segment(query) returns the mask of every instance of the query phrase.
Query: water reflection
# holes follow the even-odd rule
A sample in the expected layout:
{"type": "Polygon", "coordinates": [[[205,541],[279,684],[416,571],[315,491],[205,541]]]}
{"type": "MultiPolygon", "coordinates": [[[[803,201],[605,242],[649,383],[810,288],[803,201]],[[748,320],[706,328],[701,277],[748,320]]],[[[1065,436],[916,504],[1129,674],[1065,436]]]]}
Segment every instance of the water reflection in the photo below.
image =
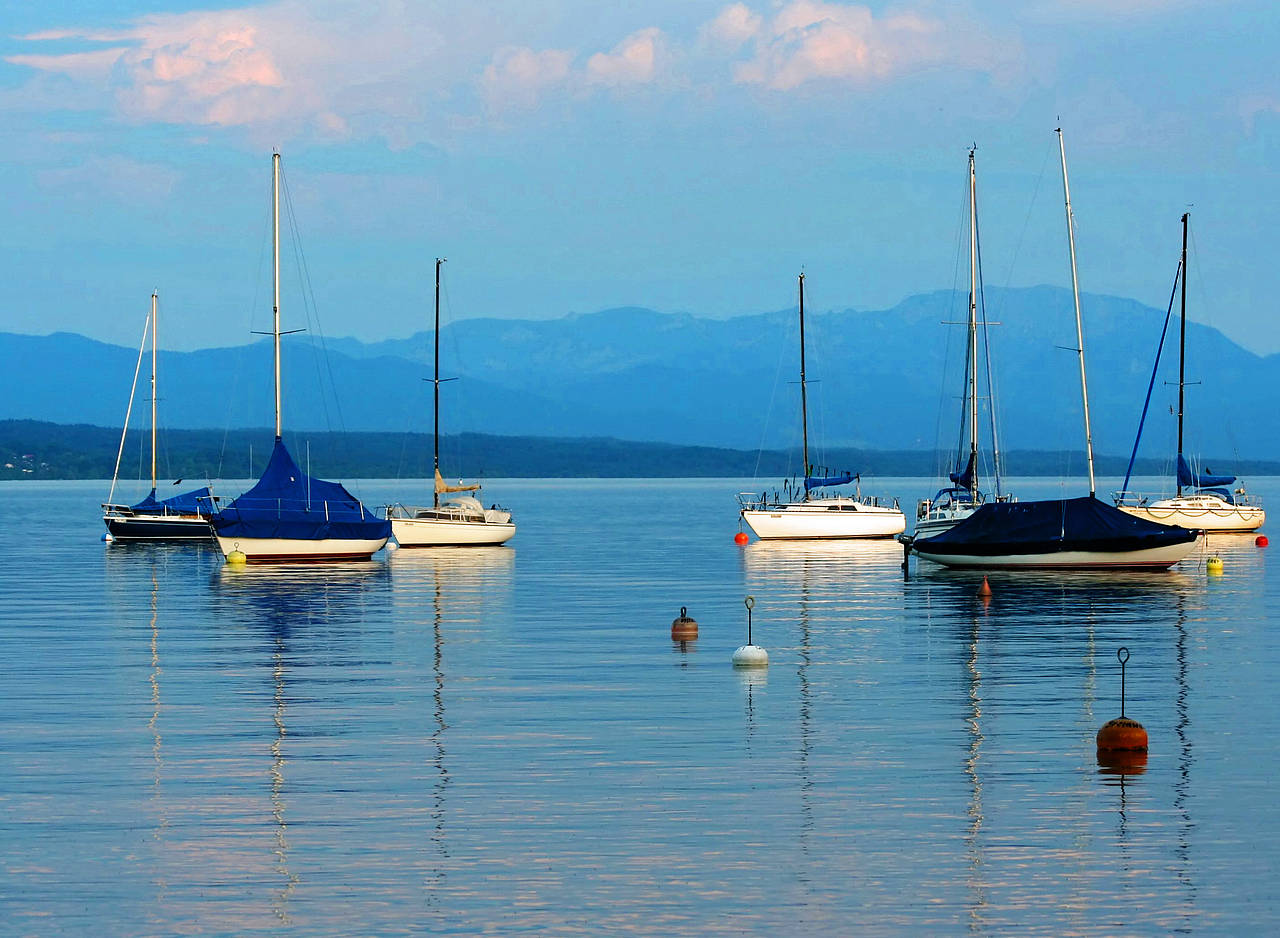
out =
{"type": "Polygon", "coordinates": [[[399,549],[392,554],[390,567],[396,587],[397,607],[408,626],[423,626],[421,602],[405,601],[409,596],[430,597],[432,720],[427,737],[430,748],[428,760],[433,775],[429,807],[431,857],[424,884],[428,909],[441,910],[451,861],[448,825],[448,794],[452,781],[449,765],[447,741],[445,650],[449,625],[465,627],[482,617],[485,601],[509,598],[515,551],[507,547],[476,547],[464,549],[452,548],[399,549]]]}

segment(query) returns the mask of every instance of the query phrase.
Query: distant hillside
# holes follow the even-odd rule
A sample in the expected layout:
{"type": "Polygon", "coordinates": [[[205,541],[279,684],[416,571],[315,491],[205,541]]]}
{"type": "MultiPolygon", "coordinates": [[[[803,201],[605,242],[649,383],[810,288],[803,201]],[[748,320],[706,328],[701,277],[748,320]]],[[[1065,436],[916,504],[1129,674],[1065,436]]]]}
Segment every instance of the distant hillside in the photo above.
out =
{"type": "MultiPolygon", "coordinates": [[[[596,437],[746,450],[791,448],[799,444],[796,317],[792,310],[722,320],[625,308],[549,321],[465,320],[442,330],[442,373],[462,380],[442,385],[445,431],[551,438],[596,437]]],[[[942,323],[964,318],[965,295],[939,292],[912,297],[890,310],[816,313],[808,318],[811,438],[818,453],[847,447],[879,451],[931,451],[955,444],[964,329],[942,323]]],[[[365,345],[351,339],[330,340],[324,350],[304,335],[285,338],[285,424],[296,431],[425,432],[430,421],[429,332],[411,338],[365,345]]],[[[987,291],[992,330],[1002,446],[1010,450],[1058,451],[1082,447],[1077,371],[1070,348],[1076,344],[1069,292],[1056,287],[987,291]]],[[[121,423],[138,352],[66,334],[35,337],[0,333],[0,417],[110,426],[121,423]]],[[[1280,356],[1258,357],[1213,330],[1191,322],[1187,424],[1189,449],[1226,470],[1242,459],[1280,459],[1280,414],[1261,390],[1280,382],[1280,356]]],[[[1095,449],[1115,455],[1129,452],[1165,311],[1115,297],[1084,296],[1095,449]]],[[[271,424],[271,354],[265,341],[255,345],[160,355],[161,424],[173,428],[239,428],[271,424]]],[[[1175,396],[1176,350],[1168,350],[1157,385],[1143,453],[1168,460],[1175,435],[1169,408],[1175,396]]]]}
{"type": "MultiPolygon", "coordinates": [[[[442,461],[448,474],[465,473],[468,478],[652,478],[731,477],[768,479],[770,484],[799,472],[799,457],[795,451],[761,451],[626,441],[609,438],[550,438],[460,434],[441,439],[442,461]]],[[[0,479],[108,479],[113,474],[121,430],[87,425],[62,425],[33,421],[0,421],[0,479]]],[[[329,478],[429,478],[431,474],[431,438],[423,434],[301,432],[285,435],[298,461],[329,478]]],[[[271,450],[272,431],[265,429],[226,432],[207,430],[161,432],[157,474],[166,481],[178,478],[194,481],[253,478],[260,473],[271,450]]],[[[860,472],[874,490],[873,478],[893,476],[935,477],[942,455],[932,451],[873,451],[839,448],[830,452],[829,467],[860,472]]],[[[1078,451],[1038,452],[1012,451],[1006,461],[1020,476],[1082,477],[1084,456],[1078,451]]],[[[149,479],[149,433],[129,433],[119,477],[131,480],[149,479]]],[[[1098,460],[1099,474],[1122,475],[1128,459],[1106,455],[1098,460]]],[[[1251,461],[1237,467],[1249,474],[1280,474],[1280,462],[1251,461]]],[[[1164,473],[1165,460],[1140,460],[1139,473],[1164,473]]]]}

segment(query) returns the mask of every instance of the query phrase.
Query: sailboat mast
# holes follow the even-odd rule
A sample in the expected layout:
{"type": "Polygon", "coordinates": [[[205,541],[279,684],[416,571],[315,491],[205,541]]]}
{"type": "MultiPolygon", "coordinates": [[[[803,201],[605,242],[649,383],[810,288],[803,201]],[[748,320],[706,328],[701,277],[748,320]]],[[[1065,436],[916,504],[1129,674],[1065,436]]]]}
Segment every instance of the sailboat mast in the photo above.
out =
{"type": "MultiPolygon", "coordinates": [[[[1184,213],[1181,220],[1183,228],[1182,236],[1181,277],[1180,343],[1179,356],[1178,409],[1177,416],[1177,454],[1180,460],[1183,454],[1183,433],[1184,411],[1186,308],[1187,250],[1189,213],[1184,213]]],[[[1180,473],[1175,472],[1177,479],[1177,497],[1181,497],[1182,489],[1180,473]]]]}
{"type": "Polygon", "coordinates": [[[434,447],[433,464],[434,468],[433,481],[433,507],[439,507],[439,492],[434,480],[439,478],[439,407],[440,397],[439,393],[440,379],[439,371],[440,327],[440,272],[444,258],[437,258],[435,264],[434,330],[434,375],[433,379],[434,397],[434,407],[433,430],[434,447]]]}
{"type": "Polygon", "coordinates": [[[1086,374],[1083,337],[1074,236],[1074,219],[1071,207],[1064,142],[1061,128],[1056,128],[1059,137],[1066,218],[1068,235],[1075,315],[1077,330],[1077,349],[1080,372],[1083,413],[1090,492],[1091,497],[1096,495],[1094,464],[1086,374]]]}
{"type": "Polygon", "coordinates": [[[272,156],[272,220],[273,242],[273,318],[275,437],[278,442],[282,437],[281,387],[281,341],[280,318],[280,264],[279,233],[279,176],[280,154],[276,151],[272,156]]]}
{"type": "Polygon", "coordinates": [[[971,501],[977,502],[978,488],[977,454],[978,450],[978,416],[977,373],[978,365],[977,342],[977,233],[975,147],[969,151],[970,222],[970,251],[971,289],[969,299],[968,333],[969,355],[969,383],[970,465],[973,469],[969,484],[971,501]]]}
{"type": "Polygon", "coordinates": [[[806,479],[810,474],[810,468],[808,452],[806,372],[805,361],[804,304],[804,272],[799,274],[799,316],[800,338],[800,377],[802,416],[802,448],[803,469],[806,479]]]}
{"type": "Polygon", "coordinates": [[[155,494],[156,486],[156,290],[151,290],[151,494],[155,494]]]}

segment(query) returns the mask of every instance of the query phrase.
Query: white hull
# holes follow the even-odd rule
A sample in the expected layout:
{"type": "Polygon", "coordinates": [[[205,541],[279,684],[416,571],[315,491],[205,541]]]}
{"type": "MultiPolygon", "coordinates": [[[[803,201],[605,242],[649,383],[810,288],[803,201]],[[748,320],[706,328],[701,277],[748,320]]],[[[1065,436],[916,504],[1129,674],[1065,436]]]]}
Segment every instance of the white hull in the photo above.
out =
{"type": "Polygon", "coordinates": [[[503,544],[515,534],[517,528],[513,523],[412,518],[402,519],[392,518],[392,535],[401,548],[445,546],[491,546],[503,544]]]}
{"type": "Polygon", "coordinates": [[[218,535],[216,539],[225,557],[236,551],[243,553],[249,563],[329,561],[334,560],[367,560],[387,543],[387,537],[368,539],[305,539],[226,537],[218,535]]]}
{"type": "Polygon", "coordinates": [[[951,567],[980,568],[1023,568],[1068,569],[1141,567],[1166,568],[1188,556],[1196,546],[1196,540],[1192,542],[1142,550],[1121,552],[1085,551],[1065,551],[1046,554],[1020,554],[985,556],[973,555],[932,554],[925,550],[915,550],[918,557],[951,567]]]}
{"type": "Polygon", "coordinates": [[[1143,506],[1116,506],[1126,513],[1139,518],[1181,528],[1211,532],[1249,532],[1261,527],[1265,520],[1265,510],[1259,506],[1231,505],[1221,500],[1197,496],[1162,500],[1143,506]]]}
{"type": "Polygon", "coordinates": [[[897,508],[861,503],[851,499],[834,498],[771,506],[760,509],[742,509],[742,517],[759,539],[822,539],[889,538],[905,531],[905,516],[897,508]]]}
{"type": "Polygon", "coordinates": [[[960,507],[932,510],[924,517],[917,520],[912,537],[921,539],[931,537],[943,533],[967,518],[976,510],[976,506],[966,505],[960,507]]]}

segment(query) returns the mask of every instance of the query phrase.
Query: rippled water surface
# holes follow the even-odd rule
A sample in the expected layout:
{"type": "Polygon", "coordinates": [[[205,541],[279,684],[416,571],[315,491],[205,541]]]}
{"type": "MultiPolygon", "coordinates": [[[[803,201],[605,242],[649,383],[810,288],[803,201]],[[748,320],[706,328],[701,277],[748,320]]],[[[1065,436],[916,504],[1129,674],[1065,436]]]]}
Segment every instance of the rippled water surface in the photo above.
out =
{"type": "MultiPolygon", "coordinates": [[[[20,935],[277,934],[987,934],[1263,933],[1280,929],[1273,870],[1280,862],[1274,779],[1280,766],[1280,714],[1274,688],[1280,654],[1274,555],[1243,535],[1213,539],[1225,573],[1209,578],[1203,548],[1168,574],[991,574],[991,601],[976,596],[982,578],[921,564],[904,581],[896,542],[734,545],[737,481],[494,481],[486,492],[514,509],[520,532],[509,548],[391,552],[366,564],[228,569],[215,548],[101,544],[101,483],[0,483],[0,933],[20,935]],[[1093,734],[1119,711],[1118,646],[1130,648],[1126,710],[1150,732],[1149,761],[1124,773],[1098,766],[1093,734]],[[754,595],[753,638],[771,654],[767,672],[735,673],[729,656],[746,639],[745,595],[754,595]],[[699,622],[700,638],[682,647],[669,638],[681,605],[699,622]]],[[[405,496],[408,486],[382,482],[356,486],[371,504],[405,496]]],[[[906,505],[929,486],[922,480],[889,480],[906,505]]],[[[1280,479],[1253,483],[1280,511],[1280,479]]],[[[1060,487],[1023,483],[1022,497],[1059,494],[1060,487]]]]}

